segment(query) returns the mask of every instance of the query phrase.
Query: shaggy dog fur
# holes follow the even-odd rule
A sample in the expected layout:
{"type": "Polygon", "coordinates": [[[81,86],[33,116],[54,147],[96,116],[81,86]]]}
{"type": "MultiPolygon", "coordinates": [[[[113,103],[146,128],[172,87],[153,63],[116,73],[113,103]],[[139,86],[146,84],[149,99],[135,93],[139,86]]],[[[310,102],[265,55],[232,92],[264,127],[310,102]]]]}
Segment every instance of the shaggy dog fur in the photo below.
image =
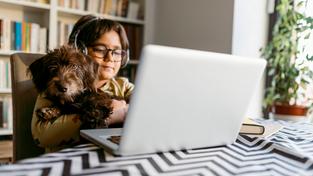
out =
{"type": "Polygon", "coordinates": [[[95,83],[97,79],[99,65],[90,58],[90,57],[83,54],[70,46],[64,46],[49,52],[41,58],[32,63],[29,67],[29,71],[32,75],[32,79],[39,93],[44,93],[47,99],[53,102],[53,105],[48,107],[44,107],[36,111],[38,118],[44,121],[49,120],[54,120],[61,115],[66,114],[79,114],[82,122],[82,128],[100,128],[104,126],[104,119],[108,117],[112,113],[111,102],[111,97],[100,90],[96,90],[95,83]]]}

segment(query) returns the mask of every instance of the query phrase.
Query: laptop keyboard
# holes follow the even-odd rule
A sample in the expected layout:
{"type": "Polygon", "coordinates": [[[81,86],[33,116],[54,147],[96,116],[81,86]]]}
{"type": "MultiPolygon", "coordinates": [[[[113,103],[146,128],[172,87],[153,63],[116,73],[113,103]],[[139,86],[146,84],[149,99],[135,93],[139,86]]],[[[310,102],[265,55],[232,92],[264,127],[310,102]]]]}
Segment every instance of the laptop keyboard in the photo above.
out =
{"type": "Polygon", "coordinates": [[[111,136],[107,139],[110,141],[118,145],[119,145],[121,137],[122,136],[111,136]]]}

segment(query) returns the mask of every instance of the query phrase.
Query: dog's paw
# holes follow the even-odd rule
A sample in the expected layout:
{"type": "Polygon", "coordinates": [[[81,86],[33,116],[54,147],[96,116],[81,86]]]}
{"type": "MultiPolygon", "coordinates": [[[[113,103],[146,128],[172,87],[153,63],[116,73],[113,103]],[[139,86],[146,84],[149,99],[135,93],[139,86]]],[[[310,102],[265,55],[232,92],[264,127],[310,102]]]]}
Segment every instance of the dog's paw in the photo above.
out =
{"type": "Polygon", "coordinates": [[[59,116],[60,116],[61,113],[59,109],[54,107],[43,107],[45,108],[38,109],[36,112],[38,117],[42,119],[43,120],[51,120],[59,116]]]}
{"type": "MultiPolygon", "coordinates": [[[[89,109],[83,109],[86,110],[82,113],[81,118],[82,123],[88,128],[103,128],[105,127],[104,123],[104,119],[108,117],[110,115],[111,111],[106,107],[102,107],[101,109],[95,109],[97,108],[89,109]]],[[[98,108],[100,108],[99,106],[98,108]]]]}

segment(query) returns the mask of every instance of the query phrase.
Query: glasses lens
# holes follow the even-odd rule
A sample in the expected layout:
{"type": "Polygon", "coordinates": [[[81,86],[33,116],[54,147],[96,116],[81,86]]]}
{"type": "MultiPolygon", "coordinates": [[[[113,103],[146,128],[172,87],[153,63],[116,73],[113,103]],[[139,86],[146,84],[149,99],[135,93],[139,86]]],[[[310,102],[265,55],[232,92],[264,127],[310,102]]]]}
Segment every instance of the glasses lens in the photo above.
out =
{"type": "Polygon", "coordinates": [[[121,61],[124,56],[126,55],[126,51],[119,49],[115,49],[117,50],[112,50],[112,54],[114,59],[117,61],[121,61]]]}
{"type": "Polygon", "coordinates": [[[123,59],[122,58],[126,56],[127,52],[125,50],[119,49],[109,49],[104,46],[94,46],[93,48],[92,46],[92,51],[93,51],[92,55],[99,58],[103,58],[105,61],[107,58],[107,57],[108,52],[112,52],[109,54],[111,54],[114,62],[119,62],[123,59]]]}
{"type": "Polygon", "coordinates": [[[107,49],[104,47],[94,47],[92,48],[93,52],[93,55],[100,58],[103,58],[107,55],[108,49],[107,49]]]}

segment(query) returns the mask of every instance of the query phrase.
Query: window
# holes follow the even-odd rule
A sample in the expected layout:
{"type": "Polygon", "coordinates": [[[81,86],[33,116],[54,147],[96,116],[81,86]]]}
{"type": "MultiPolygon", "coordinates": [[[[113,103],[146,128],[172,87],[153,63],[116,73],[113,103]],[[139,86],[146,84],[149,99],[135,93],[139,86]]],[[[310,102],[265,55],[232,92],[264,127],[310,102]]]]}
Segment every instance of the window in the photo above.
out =
{"type": "MultiPolygon", "coordinates": [[[[313,32],[308,30],[306,33],[303,33],[299,41],[298,46],[299,54],[299,58],[303,58],[304,66],[308,66],[310,70],[313,70],[313,61],[308,61],[305,59],[308,55],[308,57],[313,57],[313,32]],[[306,39],[306,36],[308,36],[310,37],[306,39]]],[[[308,98],[310,97],[313,98],[313,82],[311,82],[305,91],[303,88],[302,88],[299,93],[304,93],[306,98],[301,99],[297,100],[299,101],[298,103],[300,104],[312,102],[312,100],[308,102],[308,98]]],[[[307,0],[305,5],[298,10],[307,16],[309,16],[313,18],[313,1],[311,0],[307,0]]]]}

